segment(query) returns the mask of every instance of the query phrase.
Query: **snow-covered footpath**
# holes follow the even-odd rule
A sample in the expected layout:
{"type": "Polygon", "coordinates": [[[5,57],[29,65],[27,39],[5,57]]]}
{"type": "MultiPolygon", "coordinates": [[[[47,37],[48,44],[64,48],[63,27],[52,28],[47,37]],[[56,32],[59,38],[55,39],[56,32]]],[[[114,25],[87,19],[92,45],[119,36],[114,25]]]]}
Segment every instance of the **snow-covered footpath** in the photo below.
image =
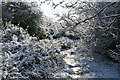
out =
{"type": "Polygon", "coordinates": [[[0,77],[7,79],[10,78],[71,78],[69,77],[74,78],[118,78],[119,74],[118,69],[118,63],[116,62],[111,61],[110,59],[103,56],[102,55],[93,53],[86,48],[82,43],[79,42],[82,40],[73,40],[69,38],[64,36],[57,38],[43,39],[38,41],[36,37],[31,37],[26,31],[21,28],[20,27],[9,24],[8,24],[6,29],[5,30],[0,32],[0,77]]]}

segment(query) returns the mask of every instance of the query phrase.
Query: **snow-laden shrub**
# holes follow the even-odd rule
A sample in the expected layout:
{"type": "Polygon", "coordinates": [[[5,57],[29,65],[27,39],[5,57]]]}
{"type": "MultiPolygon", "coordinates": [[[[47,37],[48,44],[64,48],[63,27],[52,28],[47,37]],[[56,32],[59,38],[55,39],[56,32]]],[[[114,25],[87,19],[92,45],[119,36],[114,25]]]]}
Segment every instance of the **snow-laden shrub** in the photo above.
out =
{"type": "Polygon", "coordinates": [[[56,51],[55,46],[53,45],[44,43],[44,41],[37,41],[37,38],[35,37],[31,37],[23,28],[9,24],[8,24],[5,30],[1,32],[0,36],[0,43],[2,43],[2,47],[1,52],[3,56],[3,61],[2,65],[3,69],[3,78],[6,79],[16,79],[25,78],[29,79],[46,78],[50,78],[54,76],[53,73],[59,72],[60,69],[64,66],[64,62],[61,56],[56,51]]]}
{"type": "Polygon", "coordinates": [[[43,29],[41,28],[44,27],[43,16],[42,12],[40,10],[39,5],[38,7],[36,2],[36,7],[35,5],[34,7],[32,2],[3,2],[2,5],[2,18],[4,25],[6,22],[10,22],[10,20],[12,24],[17,25],[18,25],[24,29],[27,29],[28,33],[32,36],[35,36],[39,38],[40,39],[44,39],[45,37],[45,33],[43,29]]]}

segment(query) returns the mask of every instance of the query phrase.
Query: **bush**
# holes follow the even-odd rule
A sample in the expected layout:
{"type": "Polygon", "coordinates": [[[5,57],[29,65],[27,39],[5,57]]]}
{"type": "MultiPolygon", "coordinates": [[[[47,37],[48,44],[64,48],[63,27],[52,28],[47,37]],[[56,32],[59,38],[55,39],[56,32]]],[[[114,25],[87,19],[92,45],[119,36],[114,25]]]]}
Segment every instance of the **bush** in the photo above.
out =
{"type": "Polygon", "coordinates": [[[17,25],[18,25],[24,29],[27,29],[28,33],[32,36],[35,36],[39,38],[37,39],[44,39],[45,37],[45,33],[43,29],[41,28],[44,26],[43,22],[42,13],[38,7],[36,7],[32,6],[32,3],[24,2],[3,2],[2,5],[2,18],[4,25],[5,23],[10,21],[12,24],[17,25]]]}
{"type": "Polygon", "coordinates": [[[4,31],[0,32],[0,43],[2,46],[0,53],[2,56],[3,63],[1,63],[3,71],[2,76],[3,79],[38,79],[53,78],[55,74],[53,74],[58,72],[65,66],[63,58],[58,52],[56,52],[57,49],[53,48],[56,46],[50,44],[46,44],[46,42],[41,40],[42,41],[37,41],[36,37],[31,37],[23,28],[9,24],[8,24],[6,29],[4,31]]]}

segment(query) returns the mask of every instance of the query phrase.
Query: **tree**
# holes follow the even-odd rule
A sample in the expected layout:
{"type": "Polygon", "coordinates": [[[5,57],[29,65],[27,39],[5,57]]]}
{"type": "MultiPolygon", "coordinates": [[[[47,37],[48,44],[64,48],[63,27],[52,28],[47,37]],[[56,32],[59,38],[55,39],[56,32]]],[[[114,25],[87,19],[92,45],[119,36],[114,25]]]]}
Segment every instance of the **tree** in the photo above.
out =
{"type": "MultiPolygon", "coordinates": [[[[61,6],[67,10],[69,11],[66,13],[65,13],[61,16],[58,14],[56,14],[58,18],[59,16],[59,22],[63,28],[64,33],[67,32],[71,33],[72,32],[80,39],[82,39],[83,43],[85,43],[88,48],[95,52],[99,53],[99,52],[110,57],[116,59],[114,60],[120,61],[120,57],[119,59],[120,53],[119,47],[120,45],[120,26],[119,28],[120,22],[120,2],[82,2],[79,0],[76,1],[67,3],[62,2],[64,3],[60,4],[59,4],[55,7],[60,6],[61,6]],[[116,57],[113,56],[116,55],[116,57]]],[[[55,3],[53,6],[54,7],[55,3]]]]}

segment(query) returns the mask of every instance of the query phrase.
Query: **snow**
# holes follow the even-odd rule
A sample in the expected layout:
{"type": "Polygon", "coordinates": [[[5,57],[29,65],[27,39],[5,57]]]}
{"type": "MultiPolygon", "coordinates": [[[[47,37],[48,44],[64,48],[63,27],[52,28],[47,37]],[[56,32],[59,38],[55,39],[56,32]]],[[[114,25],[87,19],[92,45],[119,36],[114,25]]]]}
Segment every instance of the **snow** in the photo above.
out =
{"type": "MultiPolygon", "coordinates": [[[[7,69],[8,70],[3,71],[3,77],[6,78],[17,78],[18,76],[23,78],[34,77],[34,76],[38,78],[38,77],[45,78],[70,78],[68,77],[75,78],[118,78],[118,72],[117,67],[118,69],[118,63],[116,63],[107,58],[102,55],[93,53],[86,48],[82,43],[81,40],[73,40],[63,36],[64,37],[61,37],[56,39],[50,38],[52,39],[44,39],[39,41],[34,37],[29,36],[29,34],[21,28],[9,24],[9,25],[5,31],[5,32],[1,34],[0,43],[1,55],[0,56],[3,62],[1,65],[7,65],[2,68],[7,69]],[[74,46],[77,45],[76,47],[74,46]],[[31,68],[34,67],[33,69],[31,68]]],[[[2,74],[2,69],[1,72],[2,74]]]]}
{"type": "MultiPolygon", "coordinates": [[[[0,79],[1,77],[6,78],[20,78],[18,77],[25,78],[72,78],[118,78],[119,76],[118,65],[119,63],[113,61],[103,55],[91,52],[91,51],[86,48],[81,39],[71,39],[70,37],[64,36],[65,34],[63,33],[57,34],[61,28],[56,25],[55,24],[55,28],[53,27],[49,27],[47,26],[48,29],[52,29],[55,33],[52,35],[48,35],[52,38],[48,39],[47,37],[47,39],[37,40],[37,38],[36,37],[32,37],[22,28],[18,26],[13,26],[15,25],[8,24],[6,29],[2,32],[0,32],[0,66],[2,66],[2,67],[0,71],[0,79]],[[53,38],[53,36],[55,36],[58,38],[53,38]],[[4,72],[3,70],[4,68],[4,72]]],[[[75,34],[71,33],[73,36],[77,36],[75,34]]],[[[66,32],[66,34],[71,35],[69,33],[69,32],[66,32]]],[[[47,15],[49,12],[48,10],[47,15]]]]}
{"type": "MultiPolygon", "coordinates": [[[[63,54],[67,54],[67,55],[64,59],[69,68],[69,71],[73,71],[73,74],[69,74],[70,77],[75,78],[118,78],[118,74],[119,76],[118,72],[117,68],[118,68],[117,64],[111,61],[105,57],[103,57],[103,56],[99,54],[98,56],[98,54],[94,55],[99,57],[97,58],[95,58],[93,57],[94,53],[90,53],[90,52],[87,54],[86,52],[82,53],[74,54],[74,56],[72,55],[70,55],[70,51],[69,50],[67,51],[62,52],[63,54]],[[86,53],[87,55],[85,55],[86,53]],[[90,56],[91,55],[93,56],[90,56]]],[[[72,49],[71,51],[73,51],[72,49]]],[[[69,73],[68,71],[67,73],[69,73]]]]}

